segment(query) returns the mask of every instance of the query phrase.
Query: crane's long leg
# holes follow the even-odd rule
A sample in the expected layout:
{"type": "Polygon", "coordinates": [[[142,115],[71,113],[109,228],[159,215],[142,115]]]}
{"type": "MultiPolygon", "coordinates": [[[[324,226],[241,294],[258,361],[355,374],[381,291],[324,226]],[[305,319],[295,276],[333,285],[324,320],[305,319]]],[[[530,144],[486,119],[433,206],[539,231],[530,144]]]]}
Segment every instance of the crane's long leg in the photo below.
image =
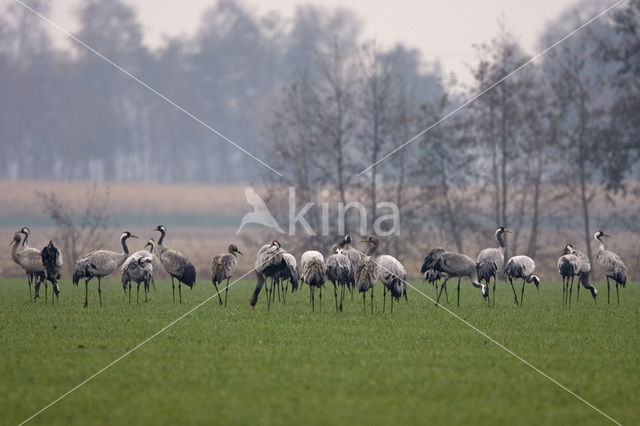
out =
{"type": "Polygon", "coordinates": [[[609,278],[607,275],[607,291],[608,289],[607,296],[608,296],[607,299],[608,304],[610,304],[610,285],[609,278]]]}
{"type": "Polygon", "coordinates": [[[374,292],[372,287],[371,289],[371,313],[373,314],[374,310],[373,312],[373,306],[374,292]]]}
{"type": "Polygon", "coordinates": [[[279,277],[276,281],[277,290],[278,300],[279,301],[281,301],[281,288],[280,281],[279,277]]]}
{"type": "Polygon", "coordinates": [[[574,282],[574,276],[573,274],[570,278],[571,283],[569,288],[568,303],[568,307],[570,308],[571,303],[573,286],[574,282]]]}
{"type": "Polygon", "coordinates": [[[225,289],[225,296],[224,305],[226,309],[227,304],[227,300],[229,284],[230,277],[228,278],[227,279],[227,283],[225,289]]]}
{"type": "Polygon", "coordinates": [[[340,299],[339,312],[343,312],[343,303],[345,291],[345,285],[344,283],[341,287],[341,295],[340,299]]]}
{"type": "Polygon", "coordinates": [[[179,297],[179,302],[182,303],[181,292],[181,282],[182,281],[178,280],[179,297]]]}
{"type": "Polygon", "coordinates": [[[565,303],[565,285],[566,277],[562,276],[562,305],[564,309],[565,303]]]}
{"type": "Polygon", "coordinates": [[[137,285],[137,294],[136,301],[138,305],[139,303],[139,294],[140,282],[138,282],[137,285]]]}
{"type": "Polygon", "coordinates": [[[30,294],[30,300],[35,300],[32,293],[32,282],[33,280],[31,274],[27,273],[28,278],[28,282],[30,294]]]}
{"type": "Polygon", "coordinates": [[[309,286],[310,292],[310,296],[312,308],[312,312],[316,311],[315,310],[315,306],[314,293],[314,287],[310,285],[309,286]]]}
{"type": "Polygon", "coordinates": [[[366,297],[364,292],[362,293],[363,295],[363,313],[366,314],[366,297]]]}
{"type": "Polygon", "coordinates": [[[582,284],[582,280],[580,274],[578,278],[579,280],[577,287],[576,305],[577,306],[579,302],[579,296],[580,288],[582,284]]]}
{"type": "Polygon", "coordinates": [[[320,305],[320,314],[322,311],[322,287],[323,286],[319,287],[319,291],[320,305]]]}
{"type": "Polygon", "coordinates": [[[618,305],[620,304],[619,295],[619,285],[617,281],[616,282],[616,287],[617,301],[618,305]]]}
{"type": "MultiPolygon", "coordinates": [[[[446,280],[441,284],[440,291],[436,300],[435,306],[436,304],[436,307],[439,303],[440,298],[443,291],[444,289],[446,295],[446,286],[447,280],[446,280]]],[[[448,301],[448,296],[447,298],[447,303],[448,301]]]]}
{"type": "Polygon", "coordinates": [[[509,276],[509,281],[511,285],[513,291],[514,297],[514,299],[517,306],[519,304],[515,290],[515,289],[512,282],[512,278],[510,277],[509,276]]]}
{"type": "Polygon", "coordinates": [[[385,285],[383,283],[383,311],[382,311],[384,314],[385,310],[386,300],[386,296],[387,290],[385,285]]]}
{"type": "Polygon", "coordinates": [[[173,300],[174,304],[175,302],[175,285],[174,278],[175,277],[171,276],[172,284],[173,300]]]}
{"type": "Polygon", "coordinates": [[[44,282],[45,288],[45,304],[48,304],[48,284],[46,279],[41,278],[41,282],[44,282]]]}
{"type": "Polygon", "coordinates": [[[145,302],[149,301],[148,300],[149,286],[149,280],[145,280],[145,289],[144,287],[145,293],[145,302]]]}
{"type": "Polygon", "coordinates": [[[391,310],[391,314],[393,314],[393,308],[394,298],[392,294],[390,298],[391,310]]]}
{"type": "Polygon", "coordinates": [[[495,307],[495,303],[496,281],[496,275],[494,275],[493,291],[493,295],[492,306],[495,307]]]}
{"type": "Polygon", "coordinates": [[[220,292],[217,286],[217,284],[214,280],[213,284],[215,288],[217,294],[219,298],[219,305],[223,305],[222,298],[221,300],[220,292]]]}
{"type": "Polygon", "coordinates": [[[88,283],[90,279],[90,278],[86,280],[85,281],[85,298],[84,307],[87,308],[88,306],[88,283]]]}
{"type": "Polygon", "coordinates": [[[457,305],[459,308],[460,296],[460,279],[458,280],[457,289],[457,305]]]}
{"type": "Polygon", "coordinates": [[[520,305],[522,308],[523,304],[523,299],[525,284],[525,280],[523,278],[523,280],[521,295],[520,305]]]}
{"type": "MultiPolygon", "coordinates": [[[[127,282],[128,288],[128,292],[129,304],[131,304],[131,288],[132,286],[130,281],[127,282]]],[[[125,292],[126,294],[126,289],[125,292]]]]}
{"type": "Polygon", "coordinates": [[[338,312],[338,303],[337,286],[336,284],[333,280],[332,283],[334,287],[334,293],[336,308],[336,312],[338,312]]]}
{"type": "MultiPolygon", "coordinates": [[[[445,284],[444,286],[444,290],[446,299],[446,303],[449,304],[448,294],[448,290],[446,285],[445,284]]],[[[446,284],[446,282],[444,283],[446,284]]]]}
{"type": "Polygon", "coordinates": [[[101,292],[102,294],[101,287],[101,277],[98,277],[98,283],[99,281],[98,288],[99,298],[100,302],[100,306],[102,307],[102,303],[101,292]]]}

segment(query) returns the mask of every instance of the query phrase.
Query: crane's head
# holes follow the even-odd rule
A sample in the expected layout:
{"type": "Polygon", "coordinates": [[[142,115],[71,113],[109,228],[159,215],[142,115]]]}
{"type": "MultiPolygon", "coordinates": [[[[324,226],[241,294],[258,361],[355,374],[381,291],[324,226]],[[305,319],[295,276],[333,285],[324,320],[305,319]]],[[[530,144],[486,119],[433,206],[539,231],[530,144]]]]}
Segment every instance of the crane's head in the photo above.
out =
{"type": "Polygon", "coordinates": [[[121,234],[120,240],[124,240],[128,238],[138,238],[137,236],[132,234],[131,232],[127,231],[126,231],[121,234]]]}
{"type": "Polygon", "coordinates": [[[19,232],[27,236],[30,234],[30,229],[27,227],[22,227],[22,228],[19,232]]]}
{"type": "Polygon", "coordinates": [[[351,236],[347,234],[347,235],[344,236],[343,241],[344,243],[349,244],[352,242],[351,236]]]}
{"type": "Polygon", "coordinates": [[[149,239],[145,245],[144,247],[150,247],[150,252],[153,252],[153,250],[155,247],[155,241],[153,239],[149,239]]]}
{"type": "Polygon", "coordinates": [[[496,234],[500,233],[512,233],[512,231],[511,230],[506,228],[503,226],[499,226],[496,231],[496,234]]]}
{"type": "Polygon", "coordinates": [[[271,246],[276,247],[278,249],[280,249],[282,247],[280,242],[277,240],[273,240],[271,246]]]}
{"type": "Polygon", "coordinates": [[[571,244],[567,244],[563,250],[562,249],[561,254],[565,255],[570,254],[572,254],[576,252],[571,244]]]}
{"type": "Polygon", "coordinates": [[[489,287],[483,284],[479,284],[481,285],[481,292],[484,300],[486,301],[488,300],[489,292],[489,287]]]}
{"type": "Polygon", "coordinates": [[[540,279],[535,275],[532,276],[532,281],[535,285],[537,290],[539,290],[540,279]]]}
{"type": "Polygon", "coordinates": [[[228,247],[228,252],[233,254],[236,253],[243,255],[244,254],[240,251],[239,250],[237,246],[233,244],[230,244],[228,247]]]}
{"type": "Polygon", "coordinates": [[[605,234],[603,231],[599,230],[594,234],[594,238],[599,241],[603,237],[610,237],[610,235],[605,234]]]}
{"type": "Polygon", "coordinates": [[[12,240],[9,245],[10,246],[11,246],[15,244],[20,244],[20,243],[22,240],[21,232],[16,232],[12,240]]]}
{"type": "Polygon", "coordinates": [[[151,230],[153,231],[157,231],[163,233],[163,234],[166,233],[166,227],[163,225],[159,225],[155,228],[151,230]]]}

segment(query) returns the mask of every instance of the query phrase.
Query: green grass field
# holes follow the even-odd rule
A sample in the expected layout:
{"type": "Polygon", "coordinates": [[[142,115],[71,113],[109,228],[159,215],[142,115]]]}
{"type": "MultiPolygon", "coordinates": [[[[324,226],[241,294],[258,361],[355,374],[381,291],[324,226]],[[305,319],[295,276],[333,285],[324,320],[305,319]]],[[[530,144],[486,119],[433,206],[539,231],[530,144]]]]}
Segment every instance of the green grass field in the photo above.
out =
{"type": "MultiPolygon", "coordinates": [[[[308,287],[288,297],[286,307],[276,301],[268,313],[263,292],[254,312],[247,303],[255,281],[242,281],[230,288],[227,309],[212,300],[33,419],[32,424],[522,424],[606,424],[610,421],[409,288],[409,302],[395,305],[394,314],[382,313],[382,284],[375,287],[375,314],[363,314],[361,297],[346,302],[344,314],[336,314],[331,284],[324,292],[323,312],[310,312],[308,287]]],[[[89,309],[83,309],[84,289],[63,281],[60,305],[29,302],[26,279],[0,280],[0,419],[6,425],[21,422],[214,293],[211,284],[201,280],[193,291],[186,289],[183,304],[172,303],[170,283],[159,282],[146,303],[128,304],[118,281],[103,281],[103,308],[98,307],[97,282],[90,283],[89,309]]],[[[542,283],[540,292],[528,285],[523,308],[513,306],[510,287],[500,282],[496,307],[488,310],[468,283],[463,283],[460,309],[455,306],[455,286],[450,285],[448,307],[621,423],[640,424],[640,291],[633,283],[621,292],[622,305],[606,305],[606,285],[599,284],[600,298],[596,307],[587,292],[582,290],[580,306],[562,309],[560,284],[542,283]]],[[[435,290],[426,283],[413,283],[432,297],[435,290]]]]}

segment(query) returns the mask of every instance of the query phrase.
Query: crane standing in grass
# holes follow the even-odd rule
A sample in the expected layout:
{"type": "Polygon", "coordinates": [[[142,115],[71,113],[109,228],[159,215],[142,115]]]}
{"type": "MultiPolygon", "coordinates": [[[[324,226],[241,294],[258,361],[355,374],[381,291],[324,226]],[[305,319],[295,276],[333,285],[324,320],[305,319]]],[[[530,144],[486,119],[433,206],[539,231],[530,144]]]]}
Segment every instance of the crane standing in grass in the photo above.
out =
{"type": "Polygon", "coordinates": [[[145,250],[140,250],[135,252],[126,259],[121,268],[122,273],[121,280],[124,290],[129,289],[129,303],[131,303],[131,281],[137,282],[137,296],[136,300],[139,304],[139,288],[141,283],[144,283],[145,299],[147,303],[150,283],[153,279],[153,252],[155,247],[155,243],[153,239],[149,239],[145,247],[150,247],[149,251],[145,250]]]}
{"type": "Polygon", "coordinates": [[[369,247],[365,255],[361,257],[354,271],[355,283],[356,289],[363,295],[363,309],[366,314],[366,292],[371,289],[371,311],[373,315],[373,288],[377,282],[379,275],[379,270],[375,255],[379,245],[379,238],[372,236],[364,239],[360,242],[365,242],[369,244],[369,247]]]}
{"type": "Polygon", "coordinates": [[[381,255],[376,259],[379,269],[380,278],[383,284],[383,313],[385,310],[387,290],[391,293],[391,313],[393,313],[393,306],[394,298],[397,302],[403,295],[407,299],[406,288],[406,271],[403,265],[395,258],[389,255],[381,255]]]}
{"type": "MultiPolygon", "coordinates": [[[[520,306],[523,306],[523,299],[525,284],[533,282],[538,290],[539,289],[540,279],[534,274],[535,270],[535,264],[534,260],[527,256],[521,255],[513,257],[509,260],[505,269],[505,273],[511,284],[513,287],[512,280],[515,279],[521,279],[523,280],[521,293],[520,306]]],[[[518,304],[517,297],[516,299],[516,304],[518,304]]]]}
{"type": "Polygon", "coordinates": [[[496,277],[498,273],[502,268],[504,263],[505,249],[506,246],[504,238],[504,233],[511,233],[511,230],[507,229],[500,225],[495,232],[495,236],[498,241],[498,248],[488,248],[481,251],[478,256],[476,262],[476,266],[479,282],[485,281],[488,287],[493,276],[493,306],[495,306],[496,277]]]}
{"type": "Polygon", "coordinates": [[[20,231],[14,234],[14,238],[10,244],[11,248],[11,256],[15,263],[17,263],[27,273],[30,292],[30,299],[32,298],[31,294],[31,283],[35,277],[36,283],[36,291],[33,297],[34,302],[39,297],[38,290],[40,284],[45,278],[45,273],[44,266],[42,262],[42,255],[40,250],[26,246],[23,243],[26,235],[20,231]]]}
{"type": "MultiPolygon", "coordinates": [[[[51,240],[50,240],[48,245],[41,250],[42,261],[46,274],[46,279],[50,281],[52,285],[52,290],[57,300],[60,292],[57,282],[57,280],[61,278],[61,270],[63,263],[62,255],[60,251],[51,240]]],[[[45,303],[47,298],[46,280],[45,282],[45,303]]],[[[52,297],[52,304],[55,299],[52,297]]]]}
{"type": "Polygon", "coordinates": [[[308,251],[303,253],[301,260],[301,281],[307,283],[310,289],[310,300],[313,312],[315,309],[315,288],[319,288],[320,308],[320,313],[322,308],[322,291],[326,278],[324,258],[320,252],[316,251],[308,251]]]}
{"type": "Polygon", "coordinates": [[[227,302],[227,296],[230,279],[237,270],[238,260],[238,254],[243,255],[236,245],[232,244],[228,245],[228,251],[229,252],[217,255],[213,259],[211,269],[211,279],[219,298],[219,304],[222,305],[222,300],[218,289],[217,284],[226,280],[227,284],[225,288],[225,296],[224,305],[226,308],[227,302]]]}
{"type": "MultiPolygon", "coordinates": [[[[590,291],[595,303],[597,303],[596,300],[598,294],[597,290],[589,281],[590,274],[591,268],[591,263],[587,255],[580,251],[574,249],[572,245],[566,245],[566,250],[570,250],[572,253],[578,257],[579,263],[578,273],[579,283],[590,291]]],[[[576,305],[579,301],[580,284],[577,288],[577,292],[576,305]]]]}
{"type": "Polygon", "coordinates": [[[101,278],[110,274],[118,268],[125,262],[129,255],[129,250],[125,241],[129,238],[138,238],[128,231],[124,231],[120,236],[120,240],[123,250],[122,252],[117,252],[106,250],[98,250],[87,254],[76,262],[74,266],[73,281],[73,285],[78,285],[80,278],[85,278],[85,298],[84,307],[88,307],[88,283],[93,277],[97,277],[98,281],[98,289],[100,304],[102,307],[101,288],[101,278]]]}
{"type": "Polygon", "coordinates": [[[175,284],[174,279],[178,279],[179,299],[180,303],[182,302],[181,293],[181,285],[183,283],[191,288],[195,285],[196,279],[196,271],[194,266],[187,257],[178,251],[167,247],[163,244],[166,233],[166,226],[159,225],[151,231],[161,232],[161,236],[157,243],[157,249],[159,258],[164,269],[171,277],[172,282],[173,300],[175,303],[175,284]]]}
{"type": "Polygon", "coordinates": [[[562,278],[563,300],[563,307],[568,304],[570,308],[571,293],[573,286],[574,277],[578,275],[580,267],[579,265],[580,261],[573,251],[570,245],[567,245],[563,251],[557,262],[557,268],[562,278]]]}
{"type": "Polygon", "coordinates": [[[606,249],[602,240],[603,237],[611,237],[598,230],[594,235],[595,240],[599,243],[599,249],[597,259],[598,263],[603,274],[606,276],[608,293],[607,301],[610,303],[610,279],[614,280],[616,284],[616,290],[618,305],[619,303],[619,285],[625,288],[627,279],[626,275],[627,269],[624,263],[616,253],[606,249]]]}
{"type": "Polygon", "coordinates": [[[326,273],[327,277],[332,283],[334,287],[334,294],[336,301],[336,312],[342,312],[345,289],[349,284],[350,280],[351,265],[348,257],[343,252],[343,248],[336,248],[336,252],[328,256],[326,260],[326,273]],[[340,286],[340,302],[338,307],[337,298],[338,300],[337,291],[338,286],[340,286]]]}
{"type": "Polygon", "coordinates": [[[285,259],[283,255],[284,251],[278,240],[273,240],[270,245],[263,245],[257,252],[254,270],[257,276],[257,283],[250,299],[250,304],[253,309],[256,306],[259,294],[267,279],[271,277],[272,281],[271,290],[267,286],[266,292],[267,306],[270,310],[271,296],[270,292],[273,292],[275,280],[279,278],[283,272],[287,275],[292,285],[292,292],[298,288],[297,276],[285,259]]]}
{"type": "Polygon", "coordinates": [[[458,293],[457,304],[459,307],[460,293],[460,284],[461,278],[468,278],[474,287],[480,288],[485,303],[488,297],[488,288],[486,285],[479,283],[476,268],[476,262],[468,256],[459,253],[449,252],[442,248],[435,248],[430,251],[425,258],[421,270],[424,273],[431,269],[444,273],[445,279],[441,286],[440,291],[436,300],[436,307],[438,304],[443,290],[446,290],[447,281],[451,278],[458,278],[458,284],[457,289],[458,293]]]}

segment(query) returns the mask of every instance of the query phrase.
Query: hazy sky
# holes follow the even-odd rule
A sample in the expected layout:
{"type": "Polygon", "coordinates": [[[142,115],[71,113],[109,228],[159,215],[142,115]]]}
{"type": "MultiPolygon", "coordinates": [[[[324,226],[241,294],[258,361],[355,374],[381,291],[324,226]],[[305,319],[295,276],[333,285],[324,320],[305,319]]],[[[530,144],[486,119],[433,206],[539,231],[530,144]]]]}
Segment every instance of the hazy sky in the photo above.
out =
{"type": "MultiPolygon", "coordinates": [[[[363,20],[365,36],[374,37],[385,46],[399,41],[422,50],[426,60],[439,60],[446,72],[455,71],[461,80],[466,80],[468,76],[466,64],[474,62],[475,56],[472,44],[487,41],[496,34],[498,19],[502,16],[508,28],[527,52],[532,53],[540,49],[536,40],[548,23],[566,9],[576,4],[579,0],[445,0],[418,1],[412,0],[356,0],[346,1],[326,0],[322,1],[276,0],[265,1],[245,0],[244,4],[259,12],[276,10],[286,17],[290,17],[296,5],[308,3],[330,7],[342,6],[351,9],[363,20]]],[[[163,41],[163,34],[174,36],[179,34],[192,35],[197,28],[203,11],[214,4],[216,0],[127,0],[124,2],[136,8],[145,33],[145,43],[155,47],[163,41]]],[[[74,12],[79,0],[54,0],[52,18],[59,24],[70,31],[77,29],[74,12]]],[[[603,2],[603,9],[614,0],[603,2]]]]}

